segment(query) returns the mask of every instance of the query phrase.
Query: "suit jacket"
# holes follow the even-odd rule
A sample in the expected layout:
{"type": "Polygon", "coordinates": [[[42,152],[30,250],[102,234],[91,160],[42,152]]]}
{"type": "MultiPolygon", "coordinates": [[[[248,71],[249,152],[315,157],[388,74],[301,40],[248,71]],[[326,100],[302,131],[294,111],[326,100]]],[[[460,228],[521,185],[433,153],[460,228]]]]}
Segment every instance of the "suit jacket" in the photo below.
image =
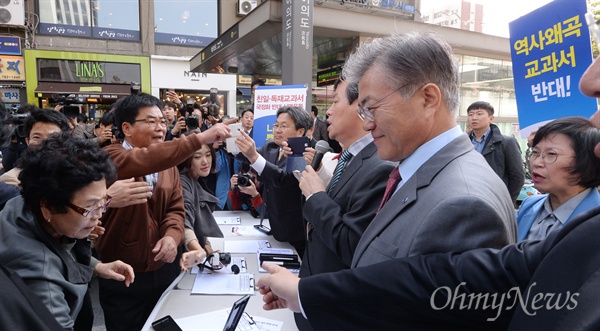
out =
{"type": "Polygon", "coordinates": [[[317,118],[315,122],[313,135],[313,139],[317,141],[322,140],[329,141],[329,138],[327,128],[327,124],[323,121],[317,118]]]}
{"type": "Polygon", "coordinates": [[[264,170],[259,177],[261,184],[261,194],[267,207],[272,234],[276,240],[283,242],[291,242],[305,240],[305,235],[304,222],[302,216],[301,204],[302,196],[298,181],[292,173],[287,173],[285,170],[287,159],[283,156],[278,163],[279,146],[270,139],[257,151],[267,160],[264,170]]]}
{"type": "MultiPolygon", "coordinates": [[[[517,214],[518,232],[518,241],[521,241],[525,239],[533,223],[540,211],[543,207],[548,195],[538,195],[530,197],[524,200],[517,214]]],[[[592,189],[590,193],[582,200],[562,226],[566,225],[573,217],[583,212],[591,209],[600,206],[600,194],[597,189],[592,189]]]]}
{"type": "Polygon", "coordinates": [[[368,265],[395,258],[439,252],[462,251],[480,247],[492,247],[499,248],[516,241],[516,221],[512,202],[504,185],[491,169],[480,154],[475,151],[467,135],[461,135],[432,156],[392,197],[380,211],[368,227],[361,238],[352,261],[352,267],[368,265]]]}
{"type": "Polygon", "coordinates": [[[299,284],[299,296],[304,310],[316,330],[342,329],[351,330],[515,330],[600,330],[600,316],[598,310],[600,292],[600,206],[576,216],[560,231],[552,232],[544,241],[526,241],[507,246],[501,250],[479,249],[463,253],[434,254],[394,260],[360,268],[302,278],[299,284]],[[468,309],[459,309],[461,295],[466,300],[470,299],[465,293],[489,295],[487,309],[480,303],[476,309],[474,304],[468,309]],[[494,293],[501,308],[489,308],[494,293]],[[432,295],[435,303],[436,310],[431,307],[432,295]],[[535,296],[543,298],[534,303],[535,296]],[[457,298],[451,309],[453,297],[457,298]]]}
{"type": "Polygon", "coordinates": [[[377,155],[377,147],[371,142],[356,155],[345,169],[330,195],[325,192],[318,192],[305,202],[303,210],[304,217],[313,227],[308,236],[308,241],[300,272],[300,277],[326,272],[330,272],[349,268],[357,245],[364,231],[375,216],[378,207],[385,191],[388,176],[395,166],[392,162],[382,161],[377,155]]]}

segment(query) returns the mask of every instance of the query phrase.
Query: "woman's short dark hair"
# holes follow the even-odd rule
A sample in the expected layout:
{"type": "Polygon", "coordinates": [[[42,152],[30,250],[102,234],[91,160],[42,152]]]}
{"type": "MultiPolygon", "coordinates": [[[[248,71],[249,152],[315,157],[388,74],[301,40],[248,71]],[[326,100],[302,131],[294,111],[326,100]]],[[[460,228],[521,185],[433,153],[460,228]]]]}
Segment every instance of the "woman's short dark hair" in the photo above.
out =
{"type": "Polygon", "coordinates": [[[600,143],[600,130],[595,127],[590,121],[582,117],[565,117],[550,122],[539,128],[533,139],[533,147],[535,147],[539,142],[556,134],[562,134],[570,138],[571,142],[571,146],[575,152],[574,165],[566,169],[573,175],[571,180],[576,184],[587,188],[600,186],[600,160],[595,156],[594,149],[597,144],[600,143]]]}
{"type": "MultiPolygon", "coordinates": [[[[210,151],[212,159],[210,172],[213,173],[216,171],[216,154],[215,150],[212,145],[213,144],[204,144],[202,145],[207,145],[210,151]]],[[[190,169],[193,158],[193,154],[177,166],[180,171],[186,169],[190,169]]],[[[199,128],[198,130],[187,131],[183,133],[183,135],[188,136],[199,132],[199,128]]]]}
{"type": "Polygon", "coordinates": [[[99,123],[105,126],[105,127],[114,124],[114,115],[113,111],[109,111],[105,112],[101,118],[100,117],[99,123]]]}
{"type": "Polygon", "coordinates": [[[73,137],[70,133],[54,133],[44,140],[37,148],[24,150],[22,157],[22,170],[19,175],[22,188],[21,192],[26,204],[32,211],[37,212],[42,201],[46,207],[58,213],[63,213],[67,211],[66,204],[71,201],[75,193],[79,190],[93,182],[105,179],[108,187],[116,178],[116,169],[110,160],[107,152],[102,150],[94,140],[73,137]]]}

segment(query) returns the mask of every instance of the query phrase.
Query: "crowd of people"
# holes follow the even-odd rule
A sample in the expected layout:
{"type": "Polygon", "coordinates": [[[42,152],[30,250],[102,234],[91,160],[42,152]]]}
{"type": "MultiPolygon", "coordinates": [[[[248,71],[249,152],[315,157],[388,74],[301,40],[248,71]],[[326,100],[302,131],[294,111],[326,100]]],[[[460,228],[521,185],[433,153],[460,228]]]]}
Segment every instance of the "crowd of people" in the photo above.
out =
{"type": "MultiPolygon", "coordinates": [[[[291,244],[303,259],[298,277],[276,265],[262,265],[270,274],[257,281],[267,309],[291,308],[299,330],[364,329],[524,329],[529,327],[555,329],[598,329],[600,320],[595,312],[598,294],[598,216],[600,201],[600,112],[590,121],[580,117],[559,118],[540,127],[532,138],[529,167],[535,187],[544,194],[526,199],[515,214],[515,202],[525,177],[519,146],[514,138],[502,135],[494,123],[494,106],[482,100],[467,107],[469,131],[465,134],[455,121],[459,106],[459,67],[449,44],[432,33],[408,33],[379,38],[362,45],[349,57],[336,84],[326,123],[317,118],[318,110],[284,106],[277,111],[272,137],[259,147],[253,137],[254,115],[251,109],[241,112],[240,118],[220,119],[208,109],[219,101],[212,97],[206,105],[184,104],[172,90],[166,103],[148,94],[135,94],[121,99],[94,124],[76,124],[59,111],[28,106],[21,139],[15,139],[5,111],[0,111],[0,139],[6,141],[5,160],[11,160],[0,179],[0,281],[11,288],[3,291],[0,326],[9,329],[91,330],[93,316],[88,284],[94,275],[99,276],[99,294],[107,330],[140,330],[165,289],[180,273],[204,262],[215,252],[208,238],[224,237],[212,214],[216,210],[246,210],[256,217],[269,217],[273,238],[291,244]],[[531,303],[478,305],[464,301],[510,295],[511,291],[541,295],[542,309],[531,303]],[[286,169],[287,159],[293,154],[288,139],[308,137],[303,157],[308,165],[300,176],[286,169]],[[325,153],[321,162],[315,164],[317,141],[338,141],[341,151],[325,153]],[[230,123],[243,123],[235,143],[241,154],[231,155],[223,141],[231,136],[230,123]],[[553,304],[547,293],[562,293],[574,306],[553,304]]],[[[589,96],[600,97],[600,60],[596,60],[584,75],[579,88],[589,96]]]]}

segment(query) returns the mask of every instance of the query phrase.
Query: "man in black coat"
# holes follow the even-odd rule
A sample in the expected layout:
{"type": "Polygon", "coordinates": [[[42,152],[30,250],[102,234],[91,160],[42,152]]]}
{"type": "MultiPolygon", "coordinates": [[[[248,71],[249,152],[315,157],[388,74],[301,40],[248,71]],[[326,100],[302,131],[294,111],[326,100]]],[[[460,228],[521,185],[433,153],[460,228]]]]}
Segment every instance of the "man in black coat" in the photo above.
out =
{"type": "Polygon", "coordinates": [[[257,149],[254,140],[244,132],[236,141],[241,152],[249,161],[253,169],[258,173],[261,184],[261,195],[266,203],[272,234],[277,241],[288,242],[298,251],[299,256],[303,256],[306,243],[304,224],[301,207],[302,197],[298,182],[292,173],[286,171],[286,159],[282,147],[288,138],[305,136],[312,124],[311,116],[306,110],[296,107],[282,107],[277,112],[276,122],[273,126],[273,139],[268,139],[261,148],[257,149]]]}

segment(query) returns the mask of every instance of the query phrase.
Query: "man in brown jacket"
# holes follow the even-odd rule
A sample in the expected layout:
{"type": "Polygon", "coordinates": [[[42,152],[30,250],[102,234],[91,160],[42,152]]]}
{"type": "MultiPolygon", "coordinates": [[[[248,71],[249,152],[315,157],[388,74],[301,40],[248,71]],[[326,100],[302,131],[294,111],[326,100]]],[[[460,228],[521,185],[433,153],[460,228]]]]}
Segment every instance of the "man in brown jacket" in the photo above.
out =
{"type": "Polygon", "coordinates": [[[225,125],[219,124],[204,132],[164,142],[167,124],[162,112],[162,102],[151,95],[141,94],[126,97],[115,111],[115,124],[120,130],[119,134],[123,140],[123,144],[115,144],[105,147],[118,170],[118,180],[134,177],[136,181],[145,181],[152,189],[152,195],[146,203],[135,204],[120,208],[109,208],[102,219],[106,229],[104,235],[97,240],[97,247],[101,260],[121,260],[131,265],[136,273],[135,283],[128,287],[115,281],[100,281],[100,301],[104,311],[107,330],[140,330],[145,322],[163,291],[178,276],[179,268],[177,261],[178,249],[183,239],[185,211],[179,174],[175,166],[190,156],[204,144],[209,144],[229,137],[229,128],[225,125]]]}

